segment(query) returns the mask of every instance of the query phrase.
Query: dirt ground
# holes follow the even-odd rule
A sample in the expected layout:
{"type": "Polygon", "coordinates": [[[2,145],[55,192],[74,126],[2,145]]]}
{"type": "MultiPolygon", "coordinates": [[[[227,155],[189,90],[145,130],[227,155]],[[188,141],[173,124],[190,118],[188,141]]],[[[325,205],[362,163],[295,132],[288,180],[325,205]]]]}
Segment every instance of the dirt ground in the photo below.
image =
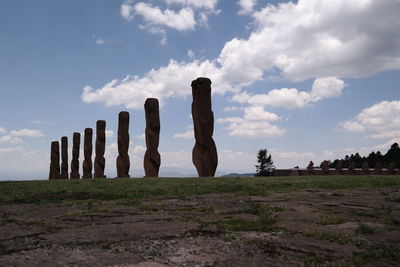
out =
{"type": "Polygon", "coordinates": [[[161,266],[269,266],[346,265],[393,266],[400,265],[400,189],[380,189],[376,190],[303,190],[292,192],[275,192],[265,196],[240,196],[225,194],[199,195],[135,201],[124,199],[116,201],[66,201],[54,204],[17,204],[0,205],[0,266],[161,266]]]}

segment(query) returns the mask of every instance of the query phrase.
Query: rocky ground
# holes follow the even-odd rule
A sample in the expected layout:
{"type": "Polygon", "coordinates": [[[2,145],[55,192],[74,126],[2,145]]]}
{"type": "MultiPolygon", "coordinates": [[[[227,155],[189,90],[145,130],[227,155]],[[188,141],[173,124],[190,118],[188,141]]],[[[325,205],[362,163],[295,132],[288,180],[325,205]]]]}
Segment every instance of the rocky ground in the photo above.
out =
{"type": "Polygon", "coordinates": [[[400,262],[400,189],[330,190],[315,189],[290,192],[272,192],[264,196],[248,196],[228,194],[213,194],[145,199],[138,201],[127,199],[112,201],[67,201],[51,204],[0,204],[0,266],[137,266],[279,266],[327,264],[342,265],[398,266],[400,262]]]}

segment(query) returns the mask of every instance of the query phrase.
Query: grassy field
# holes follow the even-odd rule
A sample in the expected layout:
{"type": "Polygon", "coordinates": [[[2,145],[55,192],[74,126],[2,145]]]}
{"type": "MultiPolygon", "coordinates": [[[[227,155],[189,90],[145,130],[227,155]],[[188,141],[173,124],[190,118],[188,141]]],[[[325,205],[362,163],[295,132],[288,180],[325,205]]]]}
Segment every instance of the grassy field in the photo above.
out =
{"type": "Polygon", "coordinates": [[[332,190],[343,189],[382,188],[389,187],[400,188],[400,176],[383,176],[315,176],[281,177],[243,178],[157,178],[135,179],[109,179],[87,180],[64,180],[9,182],[0,182],[0,204],[25,203],[53,203],[65,200],[112,200],[125,199],[138,200],[148,198],[176,195],[199,195],[213,193],[226,193],[242,195],[262,196],[272,191],[290,191],[302,189],[325,189],[332,190]]]}
{"type": "Polygon", "coordinates": [[[15,182],[0,182],[0,266],[112,266],[150,262],[174,266],[285,266],[289,265],[312,266],[320,265],[339,266],[400,266],[400,176],[377,176],[316,176],[241,178],[167,178],[31,181],[15,182]]]}

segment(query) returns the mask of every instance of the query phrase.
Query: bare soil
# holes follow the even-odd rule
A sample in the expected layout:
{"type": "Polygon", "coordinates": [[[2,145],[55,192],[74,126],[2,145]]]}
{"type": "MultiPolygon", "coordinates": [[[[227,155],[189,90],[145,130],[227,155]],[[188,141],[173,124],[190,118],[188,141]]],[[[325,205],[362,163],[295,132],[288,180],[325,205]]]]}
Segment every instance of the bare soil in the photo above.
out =
{"type": "Polygon", "coordinates": [[[222,194],[194,195],[147,199],[139,201],[68,201],[52,204],[5,204],[0,206],[0,266],[217,266],[268,266],[347,265],[400,266],[400,189],[336,190],[324,190],[316,189],[290,192],[272,192],[265,196],[250,196],[222,194]]]}

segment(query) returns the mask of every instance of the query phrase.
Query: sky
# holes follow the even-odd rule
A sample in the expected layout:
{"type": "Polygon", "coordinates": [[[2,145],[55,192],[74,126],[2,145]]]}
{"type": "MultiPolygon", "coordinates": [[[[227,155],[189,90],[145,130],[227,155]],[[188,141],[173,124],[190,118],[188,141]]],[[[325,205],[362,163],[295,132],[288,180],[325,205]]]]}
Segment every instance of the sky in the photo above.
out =
{"type": "MultiPolygon", "coordinates": [[[[306,167],[310,159],[318,164],[324,160],[340,158],[358,152],[366,156],[372,151],[386,152],[392,143],[400,141],[400,19],[400,0],[308,0],[290,1],[268,0],[84,0],[1,0],[0,8],[0,180],[21,179],[48,179],[51,141],[67,136],[71,148],[73,132],[83,132],[86,127],[95,128],[97,120],[107,120],[106,156],[106,175],[113,178],[116,172],[118,112],[125,110],[130,112],[130,140],[131,176],[143,176],[143,155],[146,149],[144,134],[145,123],[143,105],[146,98],[155,96],[160,102],[161,130],[160,134],[161,174],[173,171],[183,174],[196,174],[190,155],[194,144],[191,110],[191,81],[199,77],[209,77],[212,82],[212,103],[215,121],[213,137],[216,143],[219,159],[217,174],[236,172],[255,172],[257,151],[267,148],[277,168],[306,167]]],[[[80,165],[84,159],[81,151],[80,165]]]]}

